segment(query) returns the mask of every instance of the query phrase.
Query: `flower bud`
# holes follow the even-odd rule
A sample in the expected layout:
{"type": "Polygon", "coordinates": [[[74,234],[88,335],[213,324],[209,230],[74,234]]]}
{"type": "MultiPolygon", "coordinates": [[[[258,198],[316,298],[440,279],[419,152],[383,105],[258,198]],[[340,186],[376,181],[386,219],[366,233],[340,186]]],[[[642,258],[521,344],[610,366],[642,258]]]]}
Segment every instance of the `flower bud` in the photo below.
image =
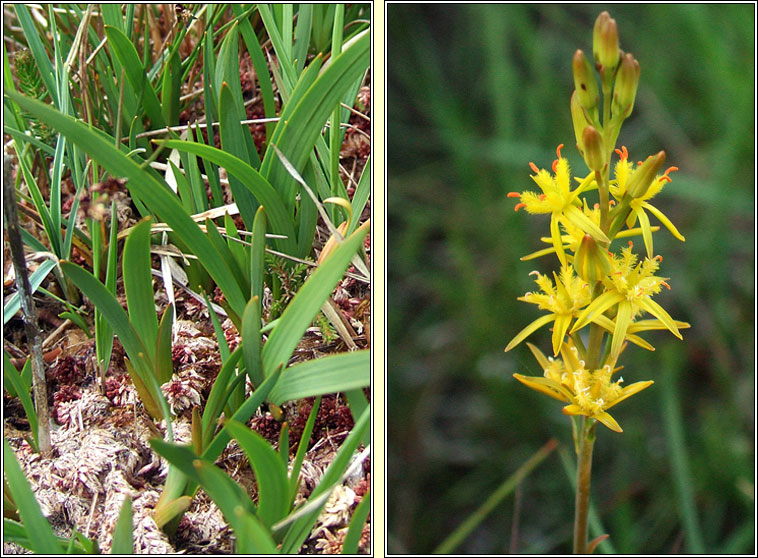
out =
{"type": "Polygon", "coordinates": [[[613,103],[613,112],[614,116],[622,114],[625,119],[631,114],[636,96],[640,73],[640,67],[638,61],[634,59],[630,53],[626,53],[622,58],[614,86],[613,103]]]}
{"type": "Polygon", "coordinates": [[[615,20],[611,18],[607,11],[603,11],[596,20],[593,32],[593,54],[596,64],[601,65],[598,69],[602,75],[608,76],[612,75],[618,64],[620,56],[618,30],[615,20]]]}
{"type": "Polygon", "coordinates": [[[572,95],[570,103],[570,107],[578,151],[584,156],[583,130],[590,124],[579,101],[579,96],[577,91],[575,90],[572,95]]]}
{"type": "Polygon", "coordinates": [[[575,254],[573,264],[576,271],[577,275],[586,281],[591,282],[599,281],[610,273],[610,262],[608,254],[588,233],[583,238],[575,254]]]}
{"type": "Polygon", "coordinates": [[[661,151],[654,155],[648,157],[646,161],[634,171],[627,186],[627,194],[634,199],[641,197],[646,193],[661,166],[665,160],[665,152],[661,151]]]}
{"type": "Polygon", "coordinates": [[[605,159],[603,145],[603,139],[596,129],[592,126],[586,126],[583,131],[582,136],[582,141],[584,148],[584,159],[588,166],[592,170],[602,170],[605,165],[605,159]]]}
{"type": "Polygon", "coordinates": [[[598,89],[595,78],[595,75],[589,62],[581,50],[577,50],[574,55],[572,62],[574,81],[579,101],[582,107],[588,111],[592,111],[596,109],[598,105],[598,89]]]}

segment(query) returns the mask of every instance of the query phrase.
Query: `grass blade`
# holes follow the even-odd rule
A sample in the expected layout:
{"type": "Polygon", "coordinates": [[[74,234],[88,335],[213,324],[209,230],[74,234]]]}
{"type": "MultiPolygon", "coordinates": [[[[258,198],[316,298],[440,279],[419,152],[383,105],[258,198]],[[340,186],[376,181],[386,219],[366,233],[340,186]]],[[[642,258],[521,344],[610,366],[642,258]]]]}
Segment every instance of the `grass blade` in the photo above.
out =
{"type": "Polygon", "coordinates": [[[370,385],[370,350],[360,350],[330,356],[312,360],[289,367],[283,374],[279,382],[272,391],[269,398],[274,404],[279,405],[287,401],[362,388],[370,385]]]}
{"type": "Polygon", "coordinates": [[[273,330],[262,352],[264,376],[268,376],[280,363],[286,363],[306,329],[310,324],[348,265],[356,251],[360,247],[369,228],[369,222],[366,222],[340,245],[306,282],[286,308],[277,327],[273,330]]]}
{"type": "Polygon", "coordinates": [[[44,516],[26,479],[23,471],[19,465],[12,449],[4,437],[3,442],[3,457],[4,471],[9,487],[12,487],[12,496],[22,520],[24,526],[28,533],[33,534],[28,539],[31,549],[38,554],[61,554],[61,548],[55,535],[50,525],[44,516]]]}
{"type": "Polygon", "coordinates": [[[268,528],[287,514],[288,500],[287,467],[282,462],[277,453],[265,439],[257,433],[250,430],[247,426],[235,421],[229,421],[227,427],[230,433],[237,441],[248,457],[249,462],[255,473],[256,482],[258,487],[258,516],[268,528]]]}
{"type": "Polygon", "coordinates": [[[158,321],[155,308],[151,269],[150,248],[150,240],[151,228],[150,219],[146,218],[133,227],[125,242],[122,261],[124,288],[126,294],[129,318],[147,350],[146,354],[151,362],[155,362],[155,350],[158,334],[158,321]]]}
{"type": "Polygon", "coordinates": [[[151,210],[157,214],[161,221],[166,222],[199,259],[224,293],[232,308],[240,315],[244,310],[246,300],[224,262],[197,225],[183,210],[178,200],[153,174],[144,170],[136,163],[124,155],[100,134],[77,121],[44,104],[7,90],[6,95],[10,97],[24,109],[44,120],[77,144],[114,176],[130,178],[126,186],[133,196],[148,202],[151,210]]]}
{"type": "Polygon", "coordinates": [[[131,498],[127,496],[122,505],[120,514],[114,529],[112,546],[111,549],[111,554],[134,554],[133,527],[133,518],[131,498]]]}

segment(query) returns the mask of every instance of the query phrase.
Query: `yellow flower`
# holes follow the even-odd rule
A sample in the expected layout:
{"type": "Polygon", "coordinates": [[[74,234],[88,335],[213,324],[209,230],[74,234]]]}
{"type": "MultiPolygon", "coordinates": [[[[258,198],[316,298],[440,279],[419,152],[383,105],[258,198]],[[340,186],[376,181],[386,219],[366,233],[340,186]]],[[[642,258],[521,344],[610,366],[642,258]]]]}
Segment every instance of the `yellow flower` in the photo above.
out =
{"type": "Polygon", "coordinates": [[[518,300],[538,305],[540,309],[552,312],[532,322],[513,338],[506,348],[506,352],[510,350],[539,328],[554,321],[552,340],[554,355],[558,354],[565,335],[568,330],[572,320],[591,299],[591,293],[588,283],[575,275],[573,267],[563,266],[559,277],[553,272],[555,283],[547,276],[536,271],[530,272],[538,277],[534,280],[543,292],[537,293],[528,292],[518,300]]]}
{"type": "Polygon", "coordinates": [[[632,251],[632,244],[630,240],[629,247],[622,249],[621,256],[612,256],[611,261],[611,272],[603,281],[606,291],[591,302],[578,317],[571,332],[575,332],[592,321],[614,332],[611,347],[611,358],[615,362],[619,355],[630,325],[635,317],[643,311],[650,313],[675,335],[682,340],[677,324],[661,306],[652,300],[652,296],[660,291],[662,286],[669,288],[666,279],[654,275],[659,266],[659,257],[654,259],[646,258],[643,262],[637,263],[637,257],[632,251]],[[610,320],[602,314],[616,306],[616,317],[614,326],[609,327],[610,320]]]}
{"type": "MultiPolygon", "coordinates": [[[[647,201],[652,198],[661,191],[664,185],[672,180],[668,174],[679,169],[672,166],[667,169],[664,174],[656,177],[642,195],[630,201],[629,206],[631,210],[626,220],[627,227],[631,229],[637,220],[639,222],[648,257],[653,258],[652,228],[645,210],[655,215],[664,226],[678,239],[684,242],[685,239],[667,217],[658,209],[647,201]]],[[[627,188],[633,175],[636,171],[628,160],[628,151],[623,145],[621,150],[616,150],[620,157],[615,167],[616,181],[611,181],[610,190],[617,200],[621,200],[627,192],[627,188]]]]}
{"type": "Polygon", "coordinates": [[[568,415],[583,415],[597,420],[613,431],[622,432],[621,428],[615,419],[606,411],[610,408],[654,383],[650,381],[637,382],[622,388],[623,377],[612,382],[613,369],[608,363],[600,370],[587,370],[576,349],[570,342],[562,344],[561,353],[563,360],[548,358],[532,344],[527,344],[544,371],[544,377],[531,377],[514,373],[514,377],[526,386],[569,404],[561,411],[568,415]]]}
{"type": "Polygon", "coordinates": [[[600,228],[586,216],[580,208],[581,204],[577,196],[587,188],[594,178],[593,172],[574,190],[570,190],[571,176],[568,161],[560,155],[561,143],[556,150],[558,157],[553,164],[553,175],[543,169],[538,169],[534,163],[529,163],[532,169],[536,174],[531,177],[543,192],[540,194],[529,191],[521,192],[510,192],[507,197],[520,197],[520,203],[516,205],[515,210],[524,207],[528,213],[537,214],[551,214],[551,222],[550,227],[552,241],[561,264],[565,266],[567,261],[563,245],[559,223],[569,223],[589,234],[595,239],[607,245],[610,241],[600,228]]]}

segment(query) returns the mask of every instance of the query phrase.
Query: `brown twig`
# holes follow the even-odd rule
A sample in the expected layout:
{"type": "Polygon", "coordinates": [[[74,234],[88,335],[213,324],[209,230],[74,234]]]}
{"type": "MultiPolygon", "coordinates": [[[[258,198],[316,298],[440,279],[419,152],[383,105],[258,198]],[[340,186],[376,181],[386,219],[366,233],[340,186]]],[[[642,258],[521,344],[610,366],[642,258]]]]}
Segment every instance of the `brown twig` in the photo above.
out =
{"type": "Polygon", "coordinates": [[[32,366],[33,392],[36,412],[38,417],[38,427],[37,440],[41,455],[45,458],[53,457],[50,439],[50,415],[47,399],[47,389],[42,348],[42,339],[32,297],[32,292],[28,277],[20,231],[17,206],[15,200],[15,189],[12,178],[12,159],[4,152],[3,165],[3,205],[10,250],[16,275],[16,280],[28,342],[30,346],[32,366]]]}

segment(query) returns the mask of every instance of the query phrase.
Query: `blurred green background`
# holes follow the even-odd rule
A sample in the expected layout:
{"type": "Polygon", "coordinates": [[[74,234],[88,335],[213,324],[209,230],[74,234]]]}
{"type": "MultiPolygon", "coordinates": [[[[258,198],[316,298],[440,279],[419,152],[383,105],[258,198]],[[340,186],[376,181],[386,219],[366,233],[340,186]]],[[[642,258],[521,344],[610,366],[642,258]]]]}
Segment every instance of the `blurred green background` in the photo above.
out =
{"type": "MultiPolygon", "coordinates": [[[[517,383],[512,373],[541,374],[525,343],[505,355],[507,341],[542,312],[515,299],[536,287],[527,273],[557,269],[555,257],[522,263],[518,258],[542,246],[538,238],[548,234],[548,219],[512,210],[517,200],[506,199],[506,192],[533,189],[528,162],[549,169],[559,142],[577,175],[588,172],[576,150],[569,110],[572,53],[579,47],[591,58],[593,22],[605,5],[387,5],[388,128],[388,549],[390,553],[429,553],[550,437],[562,443],[457,550],[464,553],[555,553],[572,551],[573,493],[564,463],[574,461],[569,419],[560,413],[561,404],[517,383]]],[[[644,335],[657,349],[653,354],[633,345],[621,356],[626,383],[653,378],[654,386],[618,406],[613,414],[625,431],[619,435],[599,425],[593,465],[593,502],[603,530],[611,535],[597,553],[754,553],[755,331],[754,4],[735,5],[612,5],[607,8],[618,23],[622,50],[632,52],[643,70],[634,112],[622,129],[618,144],[627,146],[634,162],[665,148],[668,164],[680,169],[655,201],[687,239],[682,244],[663,229],[655,235],[655,252],[664,256],[660,271],[673,288],[655,298],[674,318],[692,323],[681,342],[665,330],[644,335]]],[[[551,334],[545,327],[529,339],[547,352],[551,334]]]]}

